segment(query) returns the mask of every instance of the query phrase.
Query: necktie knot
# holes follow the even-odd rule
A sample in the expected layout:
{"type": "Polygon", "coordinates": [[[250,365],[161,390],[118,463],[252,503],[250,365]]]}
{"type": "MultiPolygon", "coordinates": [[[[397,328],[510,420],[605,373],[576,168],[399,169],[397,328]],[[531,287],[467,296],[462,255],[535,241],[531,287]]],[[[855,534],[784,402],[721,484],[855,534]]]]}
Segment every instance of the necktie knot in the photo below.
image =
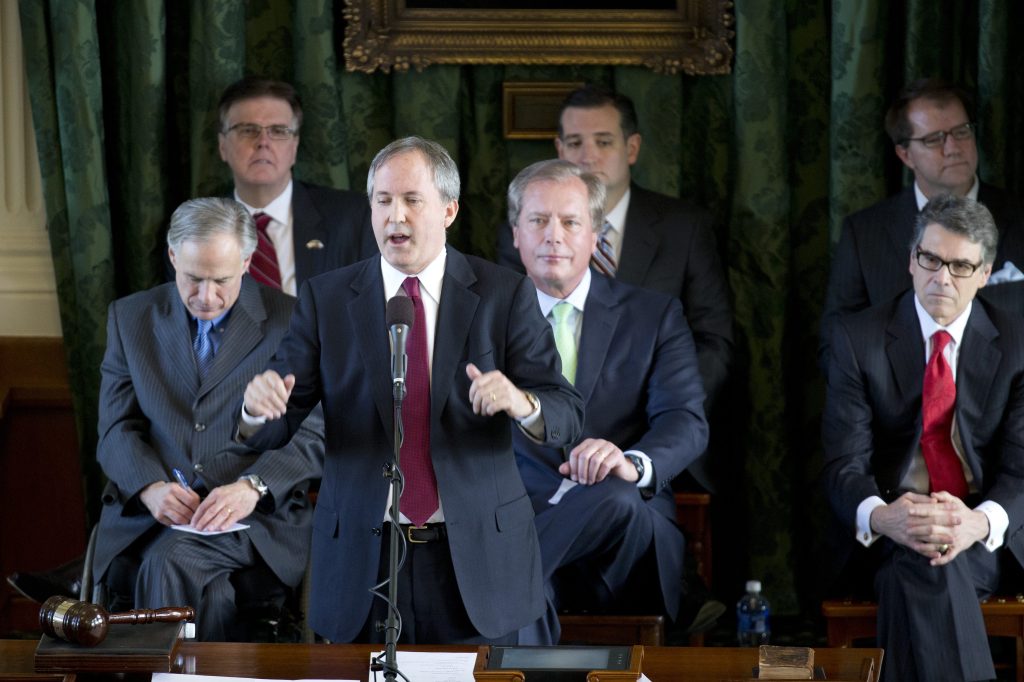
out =
{"type": "Polygon", "coordinates": [[[937,330],[932,336],[932,351],[931,356],[933,357],[937,354],[943,353],[944,349],[952,340],[951,334],[944,330],[937,330]]]}
{"type": "Polygon", "coordinates": [[[421,297],[420,290],[420,284],[418,278],[414,277],[407,277],[403,282],[402,286],[406,293],[410,298],[417,299],[421,297]]]}

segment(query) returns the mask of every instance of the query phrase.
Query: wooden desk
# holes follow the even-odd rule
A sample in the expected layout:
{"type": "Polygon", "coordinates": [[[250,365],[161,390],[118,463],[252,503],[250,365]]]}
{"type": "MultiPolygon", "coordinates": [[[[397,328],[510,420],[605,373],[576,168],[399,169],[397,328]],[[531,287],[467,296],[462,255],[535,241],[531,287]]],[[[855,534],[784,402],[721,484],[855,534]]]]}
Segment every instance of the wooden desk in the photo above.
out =
{"type": "MultiPolygon", "coordinates": [[[[381,647],[366,645],[190,643],[182,643],[180,652],[188,669],[199,674],[280,679],[314,678],[367,680],[369,653],[381,647]]],[[[748,679],[757,660],[757,649],[713,648],[646,647],[642,670],[654,682],[674,682],[684,678],[688,682],[713,682],[748,679]]],[[[837,649],[820,648],[815,650],[815,664],[823,666],[829,680],[864,680],[862,669],[867,661],[874,660],[876,672],[883,657],[880,649],[837,649]]],[[[36,642],[28,640],[0,640],[0,675],[32,672],[36,642]]],[[[477,651],[472,647],[400,647],[401,650],[477,651]]],[[[79,680],[90,679],[84,675],[78,675],[79,680]]]]}

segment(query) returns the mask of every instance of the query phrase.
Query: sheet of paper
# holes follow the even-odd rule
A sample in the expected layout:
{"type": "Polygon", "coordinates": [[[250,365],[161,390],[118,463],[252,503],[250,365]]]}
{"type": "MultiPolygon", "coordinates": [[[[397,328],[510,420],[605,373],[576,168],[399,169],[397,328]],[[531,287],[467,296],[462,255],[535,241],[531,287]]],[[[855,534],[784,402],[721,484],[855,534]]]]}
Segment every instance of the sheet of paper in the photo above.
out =
{"type": "MultiPolygon", "coordinates": [[[[168,673],[153,673],[152,678],[152,682],[259,682],[265,678],[250,678],[200,675],[168,673]]],[[[306,679],[295,682],[359,682],[355,680],[332,680],[306,679]]]]}
{"type": "Polygon", "coordinates": [[[248,529],[249,525],[239,523],[235,523],[227,529],[220,531],[205,530],[203,531],[197,530],[189,525],[185,524],[175,525],[170,526],[172,529],[184,532],[207,536],[217,535],[219,534],[235,532],[242,530],[248,529]]]}
{"type": "Polygon", "coordinates": [[[554,505],[558,504],[564,495],[573,488],[579,484],[567,478],[562,480],[559,488],[555,493],[548,501],[549,504],[554,505]]]}
{"type": "MultiPolygon", "coordinates": [[[[419,652],[398,651],[396,657],[399,670],[407,678],[416,682],[473,682],[473,669],[475,665],[477,653],[469,653],[419,652]]],[[[384,678],[383,672],[371,672],[368,679],[372,682],[383,682],[384,678]]],[[[371,661],[378,656],[383,660],[384,652],[378,652],[371,656],[371,661]]]]}

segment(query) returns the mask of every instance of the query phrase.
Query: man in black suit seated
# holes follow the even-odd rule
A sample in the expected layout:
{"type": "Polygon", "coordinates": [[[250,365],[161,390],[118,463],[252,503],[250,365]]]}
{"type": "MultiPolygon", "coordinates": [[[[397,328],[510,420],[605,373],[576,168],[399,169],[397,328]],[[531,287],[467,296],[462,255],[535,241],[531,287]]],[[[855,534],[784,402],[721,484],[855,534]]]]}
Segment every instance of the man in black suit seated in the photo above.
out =
{"type": "Polygon", "coordinates": [[[264,244],[255,253],[251,274],[262,283],[277,287],[294,296],[302,283],[311,276],[355,262],[376,253],[366,198],[359,192],[326,188],[293,179],[292,172],[298,149],[302,119],[302,107],[295,89],[285,82],[249,77],[232,84],[224,91],[218,106],[220,125],[218,144],[220,156],[231,169],[234,183],[234,195],[256,219],[262,242],[268,238],[276,254],[277,277],[262,264],[264,244]]]}
{"type": "MultiPolygon", "coordinates": [[[[610,245],[610,256],[615,262],[614,273],[609,273],[605,262],[602,271],[623,282],[659,291],[680,299],[686,320],[694,338],[706,397],[705,410],[711,412],[722,392],[732,363],[733,349],[732,317],[727,284],[718,252],[710,213],[688,202],[644,189],[631,181],[631,168],[639,157],[641,141],[635,108],[629,97],[590,84],[569,94],[562,104],[556,148],[559,157],[597,175],[606,186],[605,217],[598,239],[610,245]]],[[[523,264],[514,246],[511,227],[505,224],[498,232],[498,263],[523,271],[523,264]]],[[[688,470],[704,488],[711,490],[715,487],[701,457],[688,470]]]]}
{"type": "Polygon", "coordinates": [[[912,284],[905,267],[906,245],[910,240],[916,215],[929,199],[944,193],[975,199],[989,208],[1000,234],[999,250],[995,255],[993,279],[979,295],[1015,312],[1024,313],[1024,284],[1019,283],[1024,265],[1024,215],[1016,199],[1000,189],[978,180],[977,125],[971,121],[969,98],[961,89],[935,79],[921,79],[906,85],[889,108],[885,120],[886,132],[893,141],[895,154],[914,174],[914,183],[897,194],[845,218],[833,258],[820,331],[819,359],[822,369],[826,369],[832,332],[836,319],[843,313],[860,310],[893,298],[912,284]]]}
{"type": "Polygon", "coordinates": [[[1007,578],[1006,568],[1018,566],[1024,556],[1024,447],[1020,432],[1024,417],[1024,319],[974,297],[991,276],[998,234],[989,210],[972,199],[943,195],[931,200],[916,219],[908,260],[913,289],[895,299],[837,319],[831,350],[823,428],[825,459],[824,476],[829,502],[844,527],[843,557],[866,563],[873,572],[878,609],[878,638],[886,653],[883,680],[992,680],[995,676],[979,604],[1007,578]]]}
{"type": "Polygon", "coordinates": [[[509,186],[509,219],[527,274],[536,286],[539,308],[554,330],[564,375],[585,398],[583,437],[566,449],[547,446],[519,432],[512,435],[517,462],[535,511],[545,580],[551,581],[551,595],[557,608],[595,612],[665,613],[673,620],[679,619],[685,539],[676,524],[671,481],[704,451],[709,433],[703,410],[704,397],[695,348],[679,299],[604,276],[589,265],[603,216],[604,188],[599,178],[566,161],[540,161],[522,170],[509,186]]]}

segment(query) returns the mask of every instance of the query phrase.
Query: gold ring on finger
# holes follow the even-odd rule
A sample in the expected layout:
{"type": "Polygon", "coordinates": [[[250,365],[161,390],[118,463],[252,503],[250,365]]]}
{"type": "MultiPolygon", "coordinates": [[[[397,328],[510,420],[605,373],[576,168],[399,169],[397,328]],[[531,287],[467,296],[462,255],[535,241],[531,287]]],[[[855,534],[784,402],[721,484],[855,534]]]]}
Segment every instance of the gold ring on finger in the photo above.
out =
{"type": "Polygon", "coordinates": [[[938,545],[938,552],[942,555],[946,555],[950,549],[950,545],[946,543],[938,545]]]}
{"type": "Polygon", "coordinates": [[[496,402],[496,394],[492,392],[490,395],[491,403],[496,402]]]}

